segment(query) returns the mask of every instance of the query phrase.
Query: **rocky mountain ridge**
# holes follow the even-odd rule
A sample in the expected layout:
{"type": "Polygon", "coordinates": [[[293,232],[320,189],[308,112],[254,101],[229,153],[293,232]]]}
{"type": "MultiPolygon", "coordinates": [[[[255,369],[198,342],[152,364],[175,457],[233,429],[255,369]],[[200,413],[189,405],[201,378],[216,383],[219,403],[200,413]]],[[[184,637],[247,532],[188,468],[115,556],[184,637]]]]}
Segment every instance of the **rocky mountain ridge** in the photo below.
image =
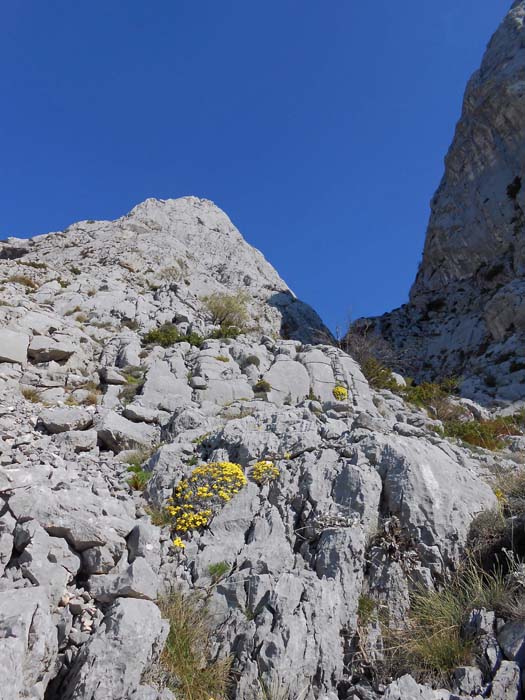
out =
{"type": "MultiPolygon", "coordinates": [[[[296,298],[260,253],[247,244],[225,214],[208,200],[189,197],[173,200],[147,200],[115,222],[82,221],[61,232],[0,243],[0,700],[67,700],[522,700],[525,683],[525,415],[505,417],[457,395],[410,393],[402,376],[389,377],[386,388],[370,386],[356,360],[335,345],[316,313],[296,298]],[[450,437],[448,420],[471,442],[450,437]]],[[[463,117],[435,205],[424,261],[408,307],[380,320],[383,333],[402,350],[416,347],[420,372],[464,370],[471,353],[464,391],[485,400],[493,387],[477,380],[505,352],[515,353],[499,363],[500,399],[515,399],[521,368],[511,373],[507,362],[520,363],[519,307],[514,307],[515,326],[505,326],[505,308],[489,313],[497,297],[519,288],[522,191],[519,185],[524,1],[517,2],[491,43],[480,73],[471,80],[463,117]],[[494,272],[493,250],[504,267],[494,272]],[[500,322],[503,338],[493,335],[500,322]]]]}
{"type": "Polygon", "coordinates": [[[474,519],[498,504],[489,479],[498,470],[516,471],[522,444],[514,437],[506,453],[474,452],[439,435],[439,422],[392,391],[374,391],[351,356],[331,345],[313,344],[314,332],[325,332],[315,312],[296,300],[262,256],[244,243],[225,215],[208,201],[186,198],[164,202],[148,200],[118,222],[82,222],[61,233],[2,243],[0,323],[0,630],[0,698],[45,700],[166,700],[185,696],[180,667],[170,675],[161,655],[170,624],[175,637],[181,632],[172,618],[164,619],[157,605],[174,589],[189,603],[196,594],[206,599],[210,617],[209,662],[232,663],[230,695],[242,700],[272,696],[342,700],[477,697],[478,689],[494,698],[519,698],[521,653],[504,641],[515,623],[488,615],[479,634],[488,648],[482,666],[465,666],[452,690],[433,690],[408,675],[374,684],[374,669],[383,663],[381,623],[364,617],[363,607],[369,600],[396,625],[403,623],[416,582],[431,589],[459,564],[474,519]],[[238,299],[248,287],[246,326],[232,334],[214,323],[203,297],[214,292],[238,299]],[[164,343],[163,328],[176,332],[164,343]]]}
{"type": "Polygon", "coordinates": [[[464,395],[489,404],[523,401],[525,382],[525,320],[523,303],[525,284],[525,189],[523,185],[525,157],[525,2],[517,1],[490,41],[480,68],[470,79],[465,94],[462,113],[445,164],[445,173],[432,202],[422,261],[407,304],[374,320],[375,328],[394,345],[419,380],[446,375],[462,376],[464,395]]]}

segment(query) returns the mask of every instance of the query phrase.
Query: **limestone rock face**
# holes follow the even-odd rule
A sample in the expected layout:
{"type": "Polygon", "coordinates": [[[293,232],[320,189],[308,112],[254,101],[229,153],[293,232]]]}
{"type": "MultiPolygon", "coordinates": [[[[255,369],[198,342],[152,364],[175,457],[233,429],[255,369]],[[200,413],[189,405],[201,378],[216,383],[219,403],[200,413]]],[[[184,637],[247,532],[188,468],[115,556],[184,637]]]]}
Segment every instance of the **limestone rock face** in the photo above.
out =
{"type": "MultiPolygon", "coordinates": [[[[45,700],[171,700],[182,697],[175,670],[167,673],[159,659],[168,629],[155,602],[172,590],[207,602],[211,659],[232,658],[231,700],[254,700],[271,697],[304,700],[461,699],[485,696],[519,700],[524,626],[496,618],[494,611],[477,610],[470,623],[482,641],[480,667],[461,667],[455,675],[458,691],[436,690],[406,674],[386,685],[372,682],[383,650],[381,624],[363,620],[363,607],[372,601],[394,625],[405,623],[414,585],[439,586],[460,563],[474,517],[498,506],[487,476],[524,460],[518,437],[508,453],[474,452],[436,432],[436,421],[392,392],[372,389],[354,358],[332,345],[314,341],[326,331],[316,314],[294,297],[262,255],[246,244],[226,216],[210,202],[190,197],[179,200],[148,200],[117,222],[81,222],[63,232],[21,241],[13,238],[0,246],[0,477],[0,698],[45,700]],[[242,333],[232,338],[211,318],[202,297],[217,291],[246,294],[249,319],[242,333]],[[196,492],[179,497],[192,513],[209,519],[187,528],[172,511],[177,488],[195,484],[196,492]],[[149,342],[147,332],[167,322],[176,326],[173,342],[149,342]],[[232,486],[231,467],[243,484],[232,486]],[[207,473],[210,483],[197,483],[207,473]]],[[[489,415],[489,411],[469,402],[473,415],[489,415]]],[[[173,621],[174,636],[187,634],[173,621]]]]}
{"type": "MultiPolygon", "coordinates": [[[[34,295],[42,302],[52,297],[68,281],[67,289],[57,301],[57,308],[64,314],[75,314],[82,299],[82,315],[99,324],[122,323],[147,327],[174,320],[202,333],[207,320],[203,311],[202,297],[215,292],[244,292],[249,298],[250,324],[260,332],[276,333],[302,341],[314,340],[319,334],[330,337],[329,332],[311,307],[299,301],[260,252],[247,243],[224,212],[208,200],[191,197],[165,200],[149,199],[135,207],[129,214],[115,221],[82,222],[72,225],[64,232],[39,236],[24,242],[24,249],[13,248],[12,238],[0,243],[0,259],[24,260],[24,272],[42,272],[42,268],[30,268],[31,264],[48,265],[57,272],[53,281],[40,283],[34,295]],[[83,297],[89,293],[89,304],[83,297]]],[[[63,334],[56,333],[52,336],[35,336],[28,351],[37,362],[66,360],[72,353],[71,344],[63,334]]],[[[5,344],[7,361],[19,362],[24,359],[21,339],[10,336],[3,340],[0,333],[0,359],[5,344]]],[[[18,315],[9,323],[14,327],[24,325],[23,314],[18,315]]],[[[34,277],[52,277],[41,274],[34,277]]]]}
{"type": "Polygon", "coordinates": [[[453,373],[464,378],[463,392],[467,396],[489,401],[496,399],[514,401],[525,397],[525,120],[525,2],[517,1],[490,41],[479,70],[469,80],[454,138],[445,161],[445,173],[433,200],[422,260],[408,304],[375,320],[376,328],[404,354],[412,372],[421,378],[453,373]]]}

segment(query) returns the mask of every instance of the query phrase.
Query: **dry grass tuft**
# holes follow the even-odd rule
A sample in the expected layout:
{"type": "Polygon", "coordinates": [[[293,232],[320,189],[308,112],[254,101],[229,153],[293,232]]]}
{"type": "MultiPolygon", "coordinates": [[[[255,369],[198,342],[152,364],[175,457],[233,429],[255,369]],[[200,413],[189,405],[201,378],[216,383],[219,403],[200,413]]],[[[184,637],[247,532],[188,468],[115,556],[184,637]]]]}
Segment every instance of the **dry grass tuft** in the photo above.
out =
{"type": "Polygon", "coordinates": [[[180,700],[225,700],[230,684],[230,676],[231,658],[213,661],[209,660],[211,628],[209,613],[206,606],[197,594],[184,594],[175,590],[157,602],[162,614],[170,623],[170,631],[160,659],[160,665],[165,675],[166,683],[177,695],[180,700]]]}

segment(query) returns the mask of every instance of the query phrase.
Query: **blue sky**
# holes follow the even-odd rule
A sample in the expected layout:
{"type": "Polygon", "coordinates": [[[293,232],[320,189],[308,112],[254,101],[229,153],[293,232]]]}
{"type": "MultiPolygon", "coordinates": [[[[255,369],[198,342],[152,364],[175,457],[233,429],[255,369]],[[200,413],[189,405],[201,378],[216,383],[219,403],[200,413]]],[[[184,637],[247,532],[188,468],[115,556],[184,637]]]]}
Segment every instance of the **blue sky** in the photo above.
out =
{"type": "Polygon", "coordinates": [[[147,197],[176,197],[191,194],[211,199],[224,209],[251,244],[261,249],[298,296],[312,304],[332,328],[358,316],[381,313],[405,302],[421,255],[431,196],[439,182],[468,77],[478,67],[485,45],[510,6],[510,0],[265,0],[156,0],[92,0],[88,2],[11,0],[0,7],[0,238],[60,230],[78,219],[115,219],[147,197]]]}

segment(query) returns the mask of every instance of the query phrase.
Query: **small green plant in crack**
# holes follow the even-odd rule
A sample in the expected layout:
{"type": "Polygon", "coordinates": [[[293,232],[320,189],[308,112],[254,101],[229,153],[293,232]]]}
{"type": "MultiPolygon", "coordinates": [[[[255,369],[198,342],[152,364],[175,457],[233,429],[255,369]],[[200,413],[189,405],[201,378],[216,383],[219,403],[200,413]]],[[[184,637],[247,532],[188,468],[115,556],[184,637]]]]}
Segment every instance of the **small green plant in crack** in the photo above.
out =
{"type": "Polygon", "coordinates": [[[215,360],[225,363],[229,362],[229,357],[223,355],[219,355],[214,357],[215,360]]]}
{"type": "Polygon", "coordinates": [[[225,561],[221,561],[208,566],[208,572],[214,584],[219,582],[226,576],[227,576],[231,569],[229,563],[225,561]]]}
{"type": "Polygon", "coordinates": [[[361,594],[359,598],[357,611],[360,624],[365,625],[377,618],[377,604],[375,600],[366,594],[361,594]]]}
{"type": "Polygon", "coordinates": [[[193,445],[194,444],[198,446],[202,445],[206,439],[210,436],[211,432],[208,432],[198,436],[191,441],[193,445]]]}
{"type": "Polygon", "coordinates": [[[132,465],[128,467],[127,471],[132,473],[132,475],[127,482],[130,487],[134,490],[139,491],[143,491],[152,475],[151,472],[146,471],[142,469],[141,465],[132,465]]]}
{"type": "Polygon", "coordinates": [[[171,517],[165,508],[160,508],[153,506],[145,506],[145,511],[150,517],[152,524],[161,527],[171,525],[172,521],[171,517]]]}

